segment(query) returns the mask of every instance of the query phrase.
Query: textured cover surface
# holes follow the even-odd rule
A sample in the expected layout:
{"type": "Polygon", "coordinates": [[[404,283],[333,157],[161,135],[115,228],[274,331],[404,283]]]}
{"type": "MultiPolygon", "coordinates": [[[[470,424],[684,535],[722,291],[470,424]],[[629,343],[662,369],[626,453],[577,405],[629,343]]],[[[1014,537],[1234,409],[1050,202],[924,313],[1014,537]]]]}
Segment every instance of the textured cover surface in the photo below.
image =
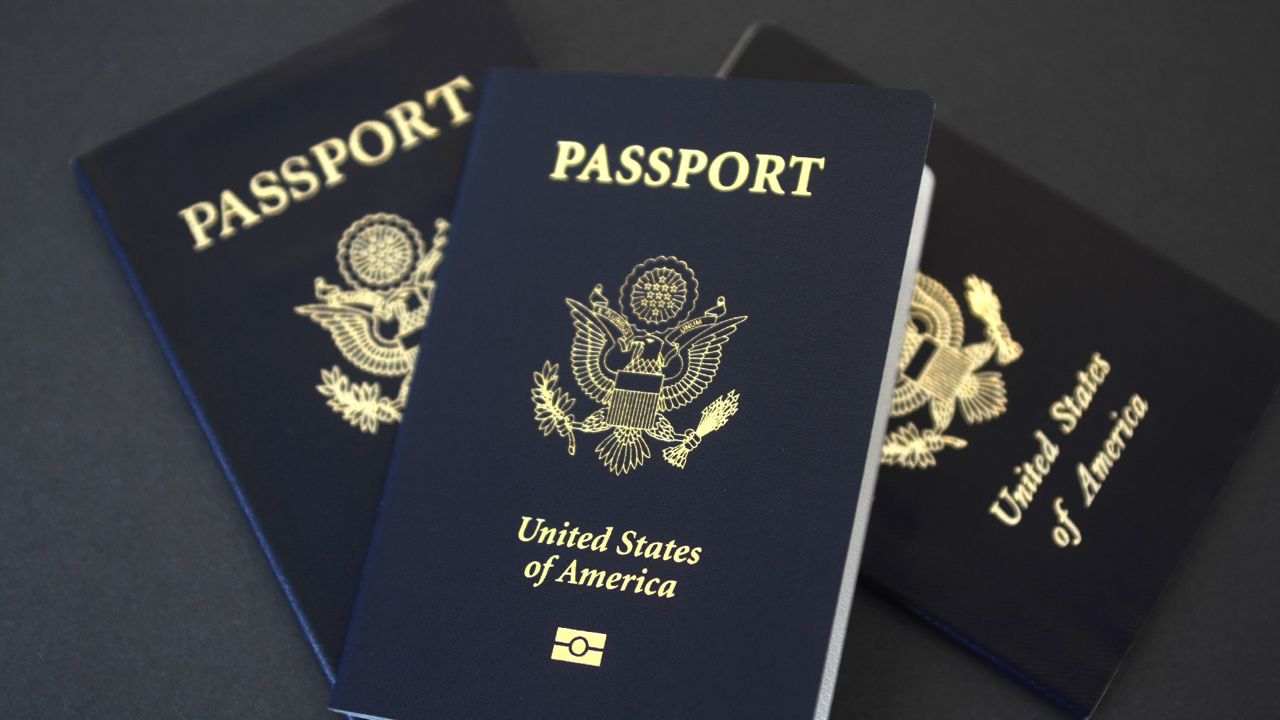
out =
{"type": "MultiPolygon", "coordinates": [[[[909,333],[890,433],[864,560],[864,578],[960,641],[1078,715],[1093,710],[1210,503],[1274,394],[1280,372],[1280,336],[1253,312],[1160,258],[947,129],[938,127],[928,155],[937,183],[913,313],[918,352],[909,333]],[[953,346],[973,359],[952,383],[925,369],[930,345],[953,346]],[[964,413],[965,383],[987,383],[992,394],[984,410],[980,392],[971,417],[964,413]],[[988,282],[991,295],[969,299],[973,274],[988,282]],[[990,324],[992,294],[1000,301],[1000,323],[990,324]],[[919,405],[908,397],[925,384],[928,397],[919,405]],[[945,408],[949,396],[959,408],[948,421],[945,408]]],[[[864,81],[779,28],[763,26],[744,40],[724,68],[730,77],[855,82],[864,81]]]]}
{"type": "MultiPolygon", "coordinates": [[[[891,387],[891,335],[907,304],[908,238],[933,107],[925,93],[805,84],[509,72],[490,76],[456,209],[458,245],[421,358],[426,366],[455,372],[424,375],[407,411],[333,704],[346,712],[401,719],[446,717],[810,717],[825,710],[819,684],[834,677],[844,619],[859,542],[854,511],[866,511],[876,405],[891,387]],[[823,157],[804,195],[798,191],[798,165],[779,176],[779,189],[715,191],[710,170],[729,151],[756,165],[758,155],[823,157]],[[630,145],[645,148],[645,163],[662,147],[702,150],[712,159],[684,188],[646,164],[645,182],[635,182],[620,159],[630,145]],[[648,455],[639,466],[617,462],[610,448],[628,438],[618,425],[641,428],[648,455]],[[561,140],[582,143],[577,164],[555,180],[561,140]],[[537,520],[587,547],[538,542],[537,520]],[[613,182],[589,169],[603,143],[613,182]],[[667,391],[687,386],[691,371],[709,380],[686,397],[667,391]],[[669,430],[646,403],[656,387],[669,430]],[[571,441],[550,403],[574,417],[571,441]],[[627,575],[643,577],[639,594],[627,575]],[[723,338],[707,353],[705,338],[723,338]]],[[[732,181],[736,161],[717,166],[732,181]]]]}
{"type": "Polygon", "coordinates": [[[435,221],[449,212],[482,76],[489,66],[531,63],[511,21],[495,3],[407,3],[83,155],[73,163],[84,189],[325,671],[330,679],[337,664],[391,449],[399,399],[429,305],[432,273],[439,263],[435,221]],[[180,212],[188,208],[196,229],[191,229],[180,212]],[[332,157],[332,172],[325,172],[321,156],[332,157]],[[387,111],[401,106],[399,125],[387,111]]]}

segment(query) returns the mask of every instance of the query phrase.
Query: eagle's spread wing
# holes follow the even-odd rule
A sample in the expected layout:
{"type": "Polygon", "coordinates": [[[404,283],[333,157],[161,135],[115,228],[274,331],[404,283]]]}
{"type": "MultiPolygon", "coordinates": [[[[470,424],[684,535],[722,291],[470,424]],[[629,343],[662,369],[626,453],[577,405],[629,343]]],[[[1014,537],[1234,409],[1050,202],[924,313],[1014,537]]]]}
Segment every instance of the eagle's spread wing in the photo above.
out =
{"type": "Polygon", "coordinates": [[[968,424],[976,424],[988,421],[1003,414],[1007,408],[1007,393],[1005,384],[999,372],[986,371],[972,374],[963,381],[958,390],[957,401],[962,415],[968,424]]]}
{"type": "Polygon", "coordinates": [[[900,377],[892,395],[890,413],[892,417],[900,417],[915,411],[926,404],[930,399],[930,395],[914,380],[910,378],[900,377]]]}
{"type": "Polygon", "coordinates": [[[571,351],[571,363],[574,376],[583,393],[595,402],[604,404],[614,387],[616,374],[605,365],[604,359],[607,352],[616,345],[616,341],[607,324],[585,305],[570,298],[566,298],[575,330],[571,351]]]}
{"type": "Polygon", "coordinates": [[[407,349],[396,340],[388,341],[378,336],[374,331],[374,318],[368,311],[348,306],[324,304],[312,304],[295,307],[296,312],[311,319],[329,332],[342,355],[350,362],[363,371],[375,375],[393,377],[405,375],[413,369],[417,354],[417,347],[407,349]]]}
{"type": "Polygon", "coordinates": [[[720,321],[703,330],[684,346],[684,368],[680,375],[673,381],[664,384],[660,393],[659,411],[671,411],[689,404],[706,390],[713,381],[721,360],[723,346],[747,317],[741,316],[720,321]]]}

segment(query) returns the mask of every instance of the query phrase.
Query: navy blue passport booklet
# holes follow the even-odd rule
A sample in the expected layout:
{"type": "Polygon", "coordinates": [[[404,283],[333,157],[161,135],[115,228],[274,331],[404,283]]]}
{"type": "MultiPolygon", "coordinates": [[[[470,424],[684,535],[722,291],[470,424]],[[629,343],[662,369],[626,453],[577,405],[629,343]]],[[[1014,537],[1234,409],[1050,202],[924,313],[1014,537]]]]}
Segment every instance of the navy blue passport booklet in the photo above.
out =
{"type": "Polygon", "coordinates": [[[541,73],[494,71],[487,85],[455,211],[457,246],[419,362],[440,372],[423,373],[407,410],[332,706],[369,718],[826,718],[838,665],[919,249],[909,238],[932,117],[932,100],[922,92],[809,84],[541,73]]]}
{"type": "Polygon", "coordinates": [[[399,4],[367,22],[127,134],[72,161],[74,171],[188,398],[330,682],[336,671],[396,432],[414,375],[418,339],[432,309],[436,272],[448,273],[449,214],[485,72],[490,66],[532,64],[512,22],[495,2],[455,1],[399,4]]]}
{"type": "MultiPolygon", "coordinates": [[[[1267,320],[1130,239],[945,127],[938,126],[927,156],[937,182],[893,396],[874,513],[867,537],[863,579],[1070,712],[1084,716],[1095,708],[1204,514],[1273,397],[1280,378],[1280,335],[1267,320]]],[[[750,30],[722,72],[734,78],[865,83],[860,78],[780,28],[764,25],[750,30]]]]}

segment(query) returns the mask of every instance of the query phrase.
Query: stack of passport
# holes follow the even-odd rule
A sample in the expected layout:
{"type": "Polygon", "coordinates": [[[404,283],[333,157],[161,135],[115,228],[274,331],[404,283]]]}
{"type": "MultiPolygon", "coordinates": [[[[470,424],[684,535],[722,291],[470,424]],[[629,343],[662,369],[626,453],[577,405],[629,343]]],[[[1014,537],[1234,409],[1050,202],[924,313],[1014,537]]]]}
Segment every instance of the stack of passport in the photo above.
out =
{"type": "Polygon", "coordinates": [[[409,2],[73,160],[73,169],[331,684],[333,710],[363,718],[513,717],[828,718],[858,577],[1076,715],[1090,714],[1280,381],[1280,333],[1253,312],[1136,244],[933,121],[933,100],[921,91],[876,88],[776,27],[750,29],[717,78],[634,77],[537,72],[515,25],[496,2],[409,2]]]}

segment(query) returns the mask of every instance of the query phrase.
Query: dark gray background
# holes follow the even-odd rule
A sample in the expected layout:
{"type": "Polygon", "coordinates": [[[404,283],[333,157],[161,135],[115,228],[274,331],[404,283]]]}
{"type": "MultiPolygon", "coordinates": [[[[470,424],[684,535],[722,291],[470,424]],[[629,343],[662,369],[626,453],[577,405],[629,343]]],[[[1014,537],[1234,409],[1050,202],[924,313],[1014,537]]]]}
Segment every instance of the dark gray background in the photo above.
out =
{"type": "MultiPolygon", "coordinates": [[[[5,2],[0,31],[0,527],[0,717],[326,718],[327,687],[215,461],[65,164],[70,157],[374,12],[385,0],[200,0],[182,3],[26,2],[5,2]]],[[[1097,1],[869,2],[599,2],[517,0],[510,6],[546,68],[710,75],[750,21],[773,17],[882,84],[929,89],[937,98],[939,118],[1156,248],[1198,271],[1275,320],[1280,320],[1280,138],[1280,23],[1274,2],[1097,1]]],[[[1280,575],[1275,564],[1280,532],[1280,413],[1273,408],[1120,672],[1098,718],[1280,717],[1280,575]]],[[[1060,718],[1064,714],[873,594],[858,592],[835,716],[886,718],[1060,718]]]]}

